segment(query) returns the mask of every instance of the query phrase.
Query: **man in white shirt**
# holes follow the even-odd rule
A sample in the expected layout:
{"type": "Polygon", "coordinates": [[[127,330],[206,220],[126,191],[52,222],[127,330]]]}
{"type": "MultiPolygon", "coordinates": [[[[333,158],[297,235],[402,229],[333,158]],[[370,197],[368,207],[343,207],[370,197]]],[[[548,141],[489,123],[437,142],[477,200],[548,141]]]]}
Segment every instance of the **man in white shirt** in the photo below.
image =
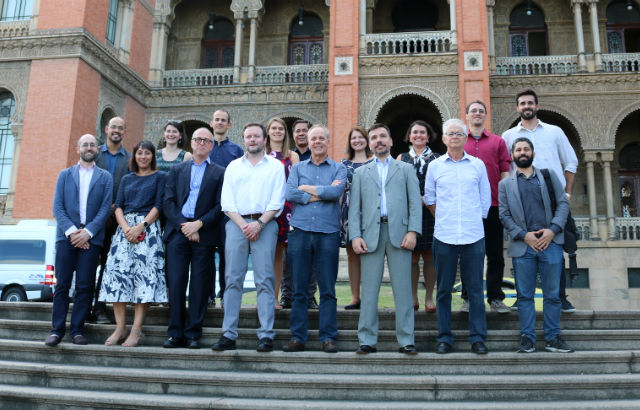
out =
{"type": "Polygon", "coordinates": [[[274,329],[275,281],[273,266],[278,229],[275,219],[283,209],[285,197],[285,179],[284,168],[281,162],[265,154],[266,132],[263,126],[257,123],[248,123],[243,130],[243,135],[246,151],[245,155],[231,162],[226,168],[221,197],[222,210],[230,219],[226,224],[225,257],[226,261],[225,278],[226,286],[224,296],[224,318],[222,328],[222,338],[211,347],[214,351],[232,350],[236,348],[237,330],[242,299],[244,278],[247,270],[249,254],[252,258],[255,282],[257,290],[257,307],[260,326],[257,332],[258,340],[257,352],[268,352],[273,350],[274,329]]]}
{"type": "Polygon", "coordinates": [[[455,337],[451,330],[451,290],[453,286],[459,261],[462,281],[466,286],[469,303],[469,338],[472,352],[479,354],[488,353],[485,343],[487,333],[483,287],[483,270],[485,250],[483,219],[487,217],[491,202],[491,190],[485,166],[481,160],[466,153],[464,149],[468,134],[467,128],[464,122],[458,119],[450,119],[443,124],[443,140],[447,148],[447,153],[430,163],[426,176],[424,202],[435,217],[433,255],[437,281],[437,309],[439,332],[437,339],[436,353],[448,353],[452,350],[455,337]]]}

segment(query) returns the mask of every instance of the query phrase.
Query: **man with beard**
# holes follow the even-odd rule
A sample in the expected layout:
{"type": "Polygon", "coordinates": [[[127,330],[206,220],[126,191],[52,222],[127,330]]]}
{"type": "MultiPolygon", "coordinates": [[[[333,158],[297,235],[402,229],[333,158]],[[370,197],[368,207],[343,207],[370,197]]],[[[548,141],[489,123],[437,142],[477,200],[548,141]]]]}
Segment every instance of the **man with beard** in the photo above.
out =
{"type": "Polygon", "coordinates": [[[534,303],[534,296],[538,271],[541,279],[544,301],[544,334],[546,341],[545,349],[552,352],[573,352],[572,348],[560,337],[560,327],[561,305],[559,294],[559,286],[563,263],[562,248],[564,241],[563,229],[569,210],[569,205],[564,193],[562,185],[553,170],[544,170],[532,166],[535,156],[533,143],[525,137],[518,137],[513,142],[511,152],[517,170],[499,183],[499,208],[500,218],[511,237],[506,254],[512,258],[518,294],[518,310],[521,332],[521,342],[516,352],[527,353],[535,351],[536,340],[535,325],[536,315],[534,303]],[[543,172],[548,172],[553,187],[548,187],[543,172]]]}
{"type": "Polygon", "coordinates": [[[89,133],[79,138],[77,150],[80,157],[78,164],[64,170],[59,175],[56,186],[53,208],[53,212],[57,223],[56,246],[56,276],[57,280],[52,309],[52,331],[45,341],[46,345],[52,347],[60,343],[65,333],[65,322],[69,305],[69,292],[75,270],[75,292],[73,308],[70,323],[70,332],[73,344],[86,345],[88,341],[84,335],[84,323],[91,307],[91,299],[100,252],[105,236],[105,222],[109,216],[112,201],[113,180],[108,172],[95,166],[94,161],[98,154],[98,146],[96,138],[89,133]]]}
{"type": "Polygon", "coordinates": [[[244,279],[247,271],[249,254],[252,258],[255,284],[257,289],[257,308],[260,327],[257,332],[258,339],[257,352],[268,352],[273,350],[274,329],[275,281],[273,266],[278,230],[278,226],[275,219],[283,210],[285,199],[285,176],[283,164],[273,157],[265,154],[266,132],[263,126],[257,123],[248,123],[242,131],[247,154],[231,162],[226,169],[221,199],[222,209],[230,220],[226,224],[226,243],[225,248],[226,266],[225,277],[224,318],[222,328],[222,337],[211,347],[215,351],[232,350],[236,349],[237,330],[242,299],[244,279]]]}
{"type": "MultiPolygon", "coordinates": [[[[578,159],[568,139],[561,128],[540,121],[537,116],[540,107],[536,93],[532,90],[524,90],[516,95],[516,109],[521,118],[521,122],[507,131],[502,135],[510,151],[515,138],[526,137],[537,147],[537,154],[534,160],[534,166],[540,169],[546,168],[554,171],[562,186],[568,201],[570,200],[578,164],[578,159]]],[[[577,309],[568,301],[566,293],[566,277],[564,273],[564,262],[563,264],[563,273],[560,280],[560,297],[562,305],[562,311],[566,313],[573,312],[577,309]]]]}

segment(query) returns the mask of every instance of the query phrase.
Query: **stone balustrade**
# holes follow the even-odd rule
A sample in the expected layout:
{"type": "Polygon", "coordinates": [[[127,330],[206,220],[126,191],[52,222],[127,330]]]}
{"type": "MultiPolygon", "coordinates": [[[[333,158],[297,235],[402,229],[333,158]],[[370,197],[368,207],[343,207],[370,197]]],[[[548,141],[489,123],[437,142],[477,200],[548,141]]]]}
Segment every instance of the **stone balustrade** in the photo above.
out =
{"type": "Polygon", "coordinates": [[[616,235],[616,239],[621,240],[640,240],[640,218],[616,218],[615,223],[616,235]]]}
{"type": "Polygon", "coordinates": [[[578,233],[578,240],[590,240],[590,222],[588,217],[576,217],[575,219],[576,226],[578,233]]]}
{"type": "Polygon", "coordinates": [[[31,20],[27,19],[28,20],[4,21],[0,22],[0,38],[11,37],[20,37],[29,35],[29,31],[31,20]]]}
{"type": "Polygon", "coordinates": [[[495,74],[500,75],[534,75],[557,74],[572,74],[578,71],[577,55],[552,55],[550,56],[534,56],[512,57],[496,57],[496,69],[495,74]]]}
{"type": "Polygon", "coordinates": [[[255,72],[255,83],[263,84],[286,83],[301,83],[324,82],[328,82],[329,74],[328,64],[311,64],[309,65],[297,65],[275,66],[268,66],[256,67],[255,72]]]}
{"type": "Polygon", "coordinates": [[[455,51],[456,47],[456,33],[453,31],[427,31],[425,32],[385,33],[373,34],[366,34],[361,36],[361,49],[360,53],[363,55],[406,55],[436,53],[442,53],[455,51]]]}
{"type": "Polygon", "coordinates": [[[169,70],[163,72],[162,82],[161,86],[168,88],[183,87],[199,87],[214,86],[231,85],[233,82],[233,68],[224,68],[220,69],[202,69],[180,70],[169,70]]]}
{"type": "Polygon", "coordinates": [[[602,70],[606,72],[640,72],[640,53],[614,53],[612,54],[602,54],[602,70]]]}

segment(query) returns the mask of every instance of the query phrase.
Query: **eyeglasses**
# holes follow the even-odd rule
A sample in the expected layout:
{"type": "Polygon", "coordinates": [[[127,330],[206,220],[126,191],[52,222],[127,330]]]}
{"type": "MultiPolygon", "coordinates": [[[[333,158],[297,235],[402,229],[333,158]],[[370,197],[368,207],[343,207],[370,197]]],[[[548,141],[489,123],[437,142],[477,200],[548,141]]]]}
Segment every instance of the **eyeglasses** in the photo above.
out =
{"type": "Polygon", "coordinates": [[[84,143],[79,146],[82,148],[89,148],[87,147],[93,148],[97,148],[98,145],[95,143],[84,143]]]}
{"type": "Polygon", "coordinates": [[[198,138],[194,138],[191,140],[198,144],[208,144],[213,143],[212,139],[204,138],[196,137],[198,138]]]}
{"type": "Polygon", "coordinates": [[[464,133],[460,132],[450,132],[443,134],[446,135],[448,137],[453,137],[455,136],[460,137],[464,137],[465,135],[464,133]]]}

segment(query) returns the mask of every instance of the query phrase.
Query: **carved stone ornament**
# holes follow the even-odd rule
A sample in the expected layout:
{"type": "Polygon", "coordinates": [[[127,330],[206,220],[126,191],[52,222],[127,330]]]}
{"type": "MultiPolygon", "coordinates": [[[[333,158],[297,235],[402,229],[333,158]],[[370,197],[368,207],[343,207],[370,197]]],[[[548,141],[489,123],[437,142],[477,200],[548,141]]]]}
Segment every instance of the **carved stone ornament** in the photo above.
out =
{"type": "Polygon", "coordinates": [[[336,76],[347,75],[353,75],[353,56],[336,56],[335,59],[334,72],[336,76]]]}
{"type": "Polygon", "coordinates": [[[484,68],[483,65],[482,51],[464,51],[464,67],[465,71],[480,71],[484,68]]]}

